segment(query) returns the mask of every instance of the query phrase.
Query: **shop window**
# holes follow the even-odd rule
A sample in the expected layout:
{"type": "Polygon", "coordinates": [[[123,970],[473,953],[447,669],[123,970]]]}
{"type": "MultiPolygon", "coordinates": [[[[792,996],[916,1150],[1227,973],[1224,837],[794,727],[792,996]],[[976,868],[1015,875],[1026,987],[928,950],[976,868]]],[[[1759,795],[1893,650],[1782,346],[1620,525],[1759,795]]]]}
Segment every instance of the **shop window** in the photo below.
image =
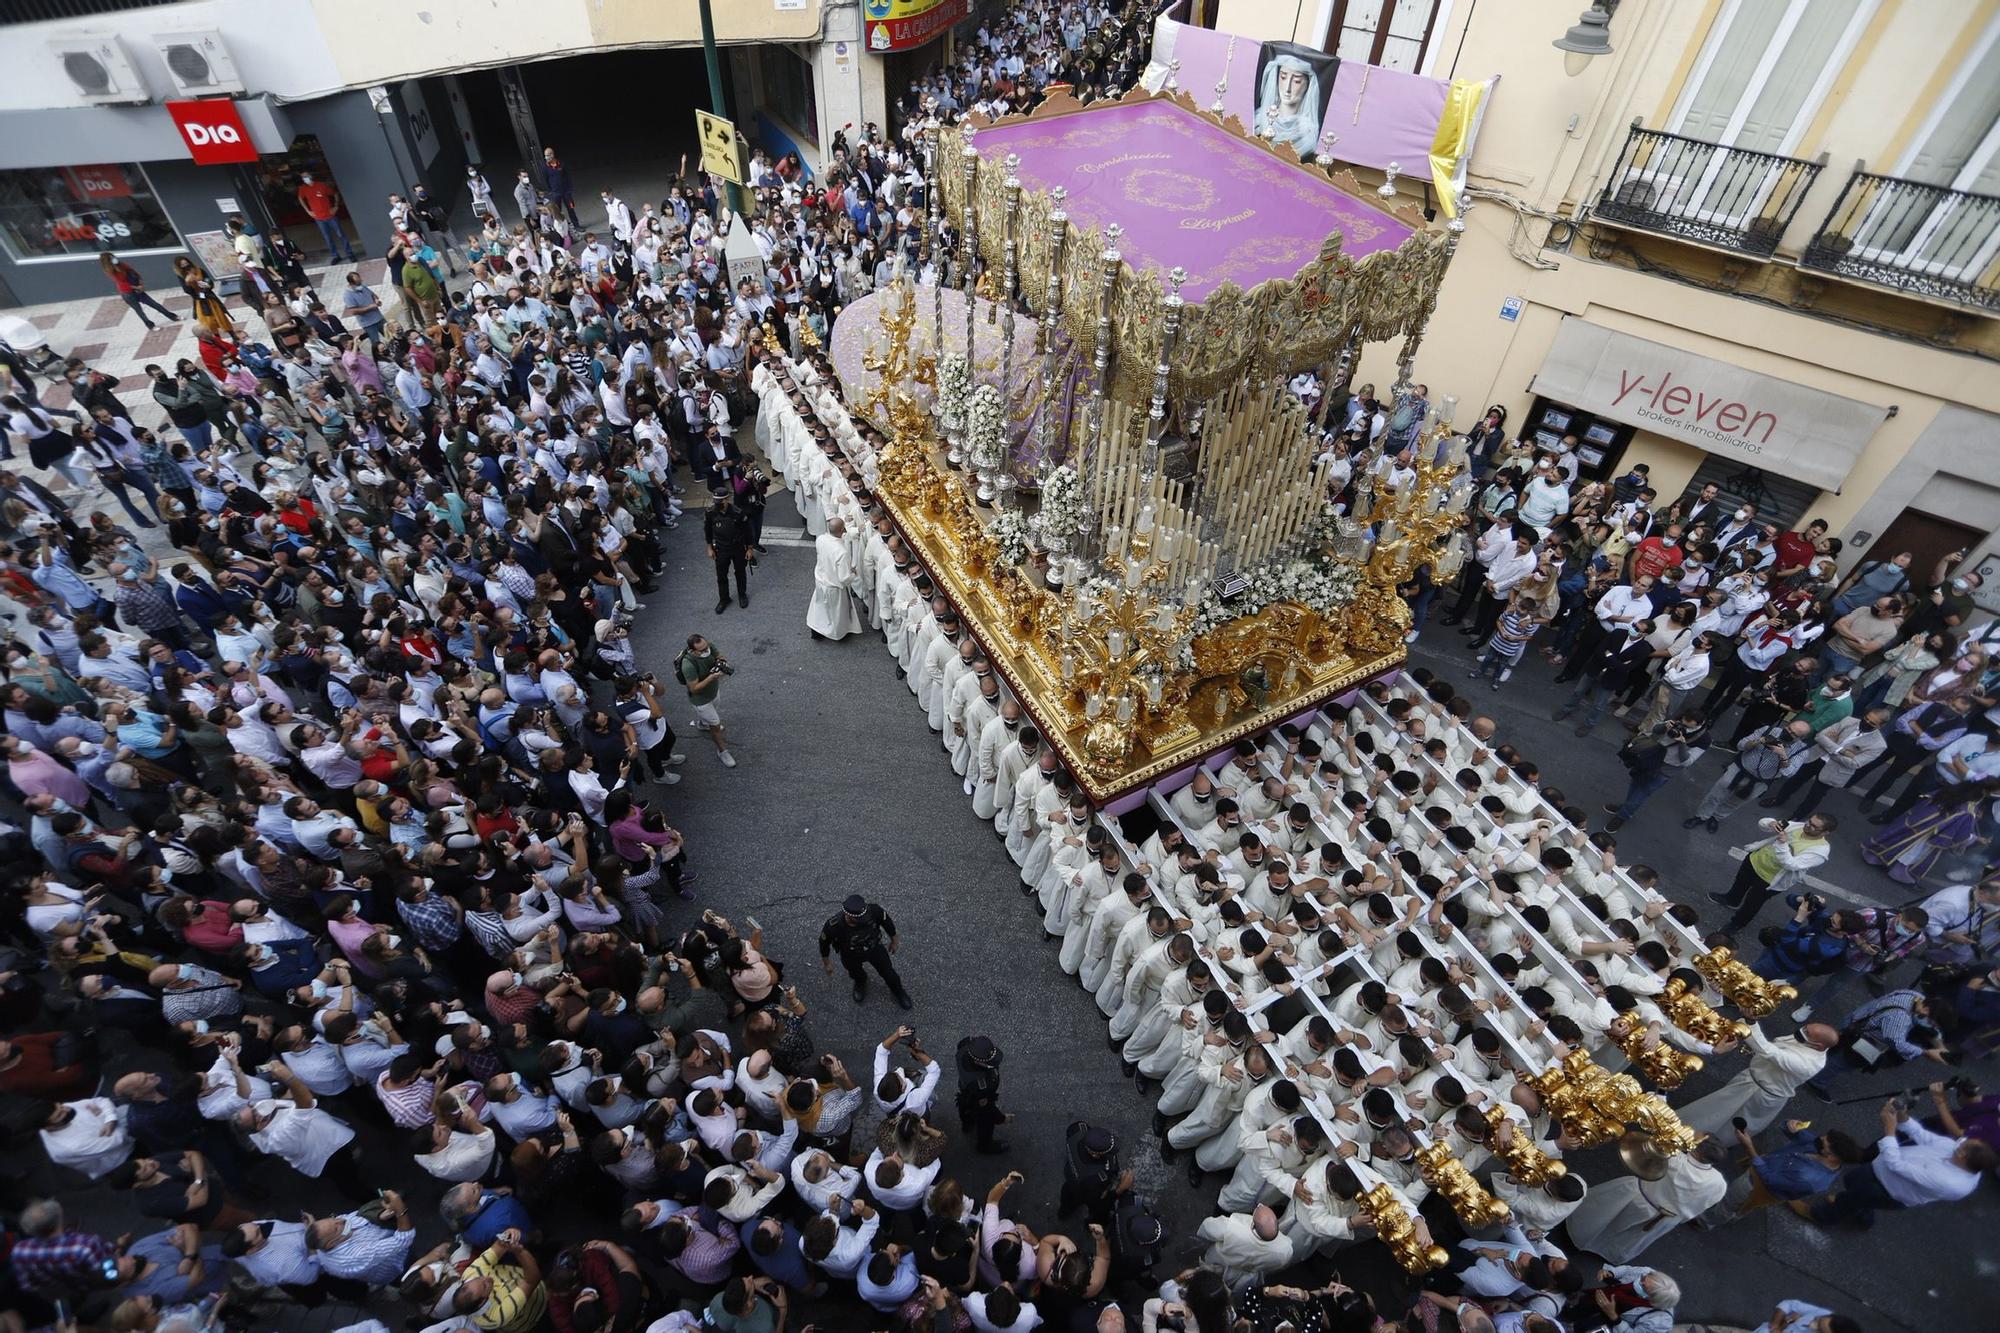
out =
{"type": "Polygon", "coordinates": [[[782,43],[765,43],[757,48],[763,111],[787,130],[815,148],[819,147],[815,83],[812,63],[790,46],[782,43]]]}
{"type": "Polygon", "coordinates": [[[100,250],[135,251],[181,248],[180,240],[138,165],[127,163],[0,171],[0,241],[17,261],[95,256],[100,250]]]}

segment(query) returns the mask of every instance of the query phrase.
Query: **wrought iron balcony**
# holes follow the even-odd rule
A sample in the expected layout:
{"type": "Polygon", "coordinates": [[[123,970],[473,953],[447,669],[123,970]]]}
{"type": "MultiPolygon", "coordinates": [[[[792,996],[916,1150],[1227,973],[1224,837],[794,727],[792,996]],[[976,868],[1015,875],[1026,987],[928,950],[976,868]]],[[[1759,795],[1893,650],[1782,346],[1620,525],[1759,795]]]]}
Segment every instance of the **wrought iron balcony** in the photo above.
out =
{"type": "Polygon", "coordinates": [[[2000,196],[1978,194],[1856,170],[1799,261],[1802,267],[2000,314],[2000,196]]]}
{"type": "Polygon", "coordinates": [[[1823,164],[1728,146],[1644,128],[1635,120],[1617,164],[1592,212],[1597,220],[1674,237],[1761,258],[1771,257],[1823,164]]]}

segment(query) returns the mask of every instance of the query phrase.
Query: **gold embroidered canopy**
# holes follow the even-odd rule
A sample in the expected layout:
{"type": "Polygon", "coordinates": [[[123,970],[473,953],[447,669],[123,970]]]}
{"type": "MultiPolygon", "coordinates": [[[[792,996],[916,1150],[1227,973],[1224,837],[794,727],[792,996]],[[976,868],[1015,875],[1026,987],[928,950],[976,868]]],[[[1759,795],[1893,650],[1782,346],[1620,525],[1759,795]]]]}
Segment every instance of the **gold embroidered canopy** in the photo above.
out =
{"type": "MultiPolygon", "coordinates": [[[[1170,394],[1177,399],[1205,397],[1247,377],[1291,373],[1330,360],[1350,338],[1372,341],[1404,337],[1423,325],[1444,269],[1444,236],[1428,230],[1414,207],[1385,205],[1346,172],[1334,174],[1250,135],[1238,121],[1201,112],[1184,94],[1135,91],[1120,100],[1087,105],[1053,94],[1033,114],[990,121],[972,116],[972,221],[981,254],[996,268],[1003,262],[1008,159],[1022,188],[1015,236],[1021,290],[1033,308],[1048,288],[1058,203],[1067,217],[1068,242],[1061,247],[1061,321],[1082,346],[1094,341],[1106,231],[1117,223],[1122,261],[1112,295],[1111,396],[1136,402],[1148,392],[1162,334],[1162,274],[1184,268],[1185,319],[1170,365],[1170,394]]],[[[965,225],[964,135],[950,128],[944,132],[944,198],[947,209],[965,225]]]]}

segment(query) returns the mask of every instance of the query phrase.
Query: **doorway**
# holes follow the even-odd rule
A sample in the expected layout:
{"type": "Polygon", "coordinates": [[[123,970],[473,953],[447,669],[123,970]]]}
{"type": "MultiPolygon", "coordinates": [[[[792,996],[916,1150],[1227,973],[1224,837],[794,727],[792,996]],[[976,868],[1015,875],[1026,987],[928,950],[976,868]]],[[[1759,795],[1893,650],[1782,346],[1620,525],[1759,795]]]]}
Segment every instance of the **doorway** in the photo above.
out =
{"type": "Polygon", "coordinates": [[[1869,546],[1863,558],[1867,560],[1887,559],[1903,551],[1911,552],[1910,578],[1913,585],[1927,586],[1940,559],[1950,553],[1970,551],[1983,541],[1985,533],[1976,528],[1913,508],[1905,508],[1869,546]]]}

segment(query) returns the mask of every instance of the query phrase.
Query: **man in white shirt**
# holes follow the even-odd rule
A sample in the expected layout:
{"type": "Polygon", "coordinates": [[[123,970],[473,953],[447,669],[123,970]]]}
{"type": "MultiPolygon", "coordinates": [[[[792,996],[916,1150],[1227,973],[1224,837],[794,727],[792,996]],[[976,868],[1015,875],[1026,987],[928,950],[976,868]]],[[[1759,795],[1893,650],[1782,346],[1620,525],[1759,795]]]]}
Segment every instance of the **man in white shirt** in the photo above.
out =
{"type": "MultiPolygon", "coordinates": [[[[880,1227],[879,1214],[864,1200],[852,1200],[853,1213],[862,1220],[857,1228],[845,1228],[834,1211],[825,1211],[808,1223],[802,1233],[802,1248],[807,1257],[834,1277],[852,1280],[872,1253],[872,1242],[880,1227]]],[[[840,1202],[839,1196],[835,1196],[834,1203],[840,1202]]]]}
{"type": "MultiPolygon", "coordinates": [[[[1880,1110],[1881,1135],[1875,1160],[1849,1169],[1829,1197],[1811,1202],[1793,1200],[1788,1205],[1796,1213],[1824,1226],[1851,1220],[1867,1223],[1876,1210],[1906,1208],[1962,1199],[1971,1194],[1997,1161],[1993,1147],[1978,1140],[1936,1133],[1910,1118],[1909,1107],[1899,1099],[1890,1099],[1880,1110]]],[[[1948,1105],[1941,1083],[1930,1088],[1934,1107],[1948,1132],[1958,1128],[1948,1105]]]]}
{"type": "Polygon", "coordinates": [[[903,1024],[881,1041],[874,1052],[872,1093],[875,1103],[885,1116],[891,1117],[906,1111],[922,1116],[928,1116],[941,1075],[941,1065],[915,1042],[913,1029],[903,1024]],[[911,1053],[919,1062],[921,1071],[915,1084],[905,1072],[890,1067],[894,1048],[904,1042],[910,1043],[911,1053]]]}
{"type": "Polygon", "coordinates": [[[869,1157],[863,1171],[869,1189],[881,1207],[895,1212],[909,1212],[918,1208],[942,1167],[941,1158],[923,1167],[904,1161],[898,1153],[885,1156],[878,1147],[869,1157]]]}
{"type": "Polygon", "coordinates": [[[1716,641],[1713,633],[1703,632],[1690,644],[1668,658],[1662,669],[1653,703],[1636,728],[1641,736],[1662,721],[1679,717],[1685,712],[1688,701],[1707,678],[1716,641]]]}
{"type": "Polygon", "coordinates": [[[1201,1262],[1220,1273],[1231,1287],[1244,1278],[1259,1277],[1289,1266],[1293,1260],[1293,1243],[1280,1229],[1277,1216],[1269,1206],[1260,1204],[1248,1213],[1240,1212],[1206,1218],[1197,1230],[1197,1239],[1208,1243],[1201,1262]]]}

